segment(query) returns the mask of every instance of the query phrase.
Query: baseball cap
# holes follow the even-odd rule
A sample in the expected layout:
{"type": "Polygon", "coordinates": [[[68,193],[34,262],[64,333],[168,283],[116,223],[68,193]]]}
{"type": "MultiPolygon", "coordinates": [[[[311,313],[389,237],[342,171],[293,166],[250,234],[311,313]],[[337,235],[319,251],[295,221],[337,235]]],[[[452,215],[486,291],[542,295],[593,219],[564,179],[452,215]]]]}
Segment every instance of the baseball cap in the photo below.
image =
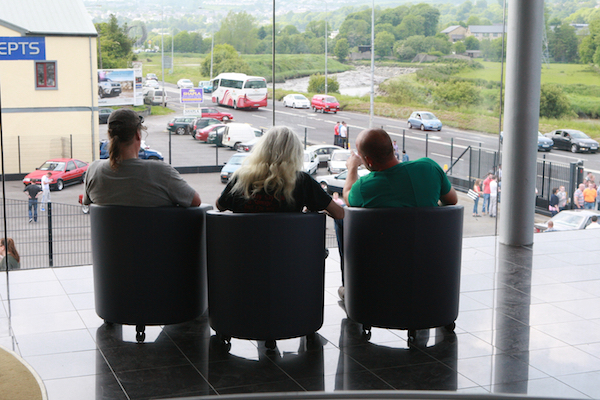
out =
{"type": "Polygon", "coordinates": [[[125,126],[137,127],[144,122],[144,118],[136,112],[130,109],[122,108],[111,113],[108,119],[108,123],[109,125],[114,123],[121,124],[125,126]]]}

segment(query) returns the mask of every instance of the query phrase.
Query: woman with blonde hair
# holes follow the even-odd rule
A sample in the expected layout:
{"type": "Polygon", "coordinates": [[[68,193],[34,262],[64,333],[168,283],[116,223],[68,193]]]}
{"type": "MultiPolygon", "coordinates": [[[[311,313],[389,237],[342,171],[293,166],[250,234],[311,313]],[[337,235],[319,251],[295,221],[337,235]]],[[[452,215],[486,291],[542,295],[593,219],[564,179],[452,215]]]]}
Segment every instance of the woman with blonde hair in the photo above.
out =
{"type": "Polygon", "coordinates": [[[0,237],[0,257],[2,257],[0,264],[1,265],[0,270],[5,270],[7,265],[9,270],[20,269],[20,257],[18,252],[16,249],[14,241],[12,238],[7,238],[6,245],[5,244],[5,239],[0,237]]]}
{"type": "Polygon", "coordinates": [[[303,147],[297,135],[287,127],[280,126],[269,129],[254,147],[251,154],[246,159],[242,165],[233,175],[216,203],[216,207],[221,211],[228,210],[236,212],[302,212],[305,206],[310,211],[325,211],[335,219],[343,219],[344,211],[321,187],[311,176],[302,171],[303,165],[303,147]]]}

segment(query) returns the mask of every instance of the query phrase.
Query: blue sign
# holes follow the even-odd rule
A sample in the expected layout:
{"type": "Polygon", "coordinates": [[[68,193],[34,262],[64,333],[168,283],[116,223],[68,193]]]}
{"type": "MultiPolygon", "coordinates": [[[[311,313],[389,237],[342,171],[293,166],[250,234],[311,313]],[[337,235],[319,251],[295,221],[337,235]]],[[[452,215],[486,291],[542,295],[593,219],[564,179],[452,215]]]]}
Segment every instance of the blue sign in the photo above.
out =
{"type": "Polygon", "coordinates": [[[46,60],[45,49],[45,37],[0,37],[0,61],[9,60],[46,60]]]}

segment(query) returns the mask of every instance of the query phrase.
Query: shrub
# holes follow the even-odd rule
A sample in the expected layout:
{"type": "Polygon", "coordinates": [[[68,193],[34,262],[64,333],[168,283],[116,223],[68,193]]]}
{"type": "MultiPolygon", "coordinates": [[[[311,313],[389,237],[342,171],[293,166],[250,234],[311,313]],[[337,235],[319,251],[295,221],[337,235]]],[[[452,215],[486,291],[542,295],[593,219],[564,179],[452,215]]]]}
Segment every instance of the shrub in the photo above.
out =
{"type": "MultiPolygon", "coordinates": [[[[312,93],[325,93],[325,76],[318,74],[316,75],[311,75],[309,79],[308,91],[312,93]]],[[[328,88],[328,92],[332,92],[339,93],[339,84],[336,78],[328,76],[327,80],[328,88]]]]}
{"type": "Polygon", "coordinates": [[[449,82],[441,83],[434,91],[434,100],[439,103],[449,106],[467,106],[480,102],[480,90],[471,83],[463,81],[451,81],[449,82]]]}
{"type": "Polygon", "coordinates": [[[548,118],[556,118],[573,117],[577,115],[575,113],[571,108],[569,100],[558,85],[550,84],[542,84],[540,99],[540,116],[548,118]]]}

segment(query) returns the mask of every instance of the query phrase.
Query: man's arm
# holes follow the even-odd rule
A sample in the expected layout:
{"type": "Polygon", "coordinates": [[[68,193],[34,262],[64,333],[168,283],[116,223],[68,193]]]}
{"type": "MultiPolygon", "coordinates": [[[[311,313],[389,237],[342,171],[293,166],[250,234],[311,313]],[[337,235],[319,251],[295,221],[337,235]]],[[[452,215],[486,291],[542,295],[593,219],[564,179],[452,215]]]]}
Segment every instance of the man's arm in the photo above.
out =
{"type": "Polygon", "coordinates": [[[347,168],[348,172],[343,190],[343,194],[344,200],[347,205],[350,205],[348,199],[349,193],[351,189],[354,184],[358,179],[358,173],[357,171],[359,166],[362,165],[362,161],[360,157],[356,154],[352,152],[346,163],[347,168]]]}
{"type": "Polygon", "coordinates": [[[443,205],[453,205],[457,204],[458,199],[457,194],[454,188],[451,188],[449,192],[444,195],[443,195],[439,198],[443,205]]]}
{"type": "Polygon", "coordinates": [[[197,207],[201,205],[201,199],[198,193],[196,192],[195,191],[194,196],[191,205],[191,207],[197,207]]]}

